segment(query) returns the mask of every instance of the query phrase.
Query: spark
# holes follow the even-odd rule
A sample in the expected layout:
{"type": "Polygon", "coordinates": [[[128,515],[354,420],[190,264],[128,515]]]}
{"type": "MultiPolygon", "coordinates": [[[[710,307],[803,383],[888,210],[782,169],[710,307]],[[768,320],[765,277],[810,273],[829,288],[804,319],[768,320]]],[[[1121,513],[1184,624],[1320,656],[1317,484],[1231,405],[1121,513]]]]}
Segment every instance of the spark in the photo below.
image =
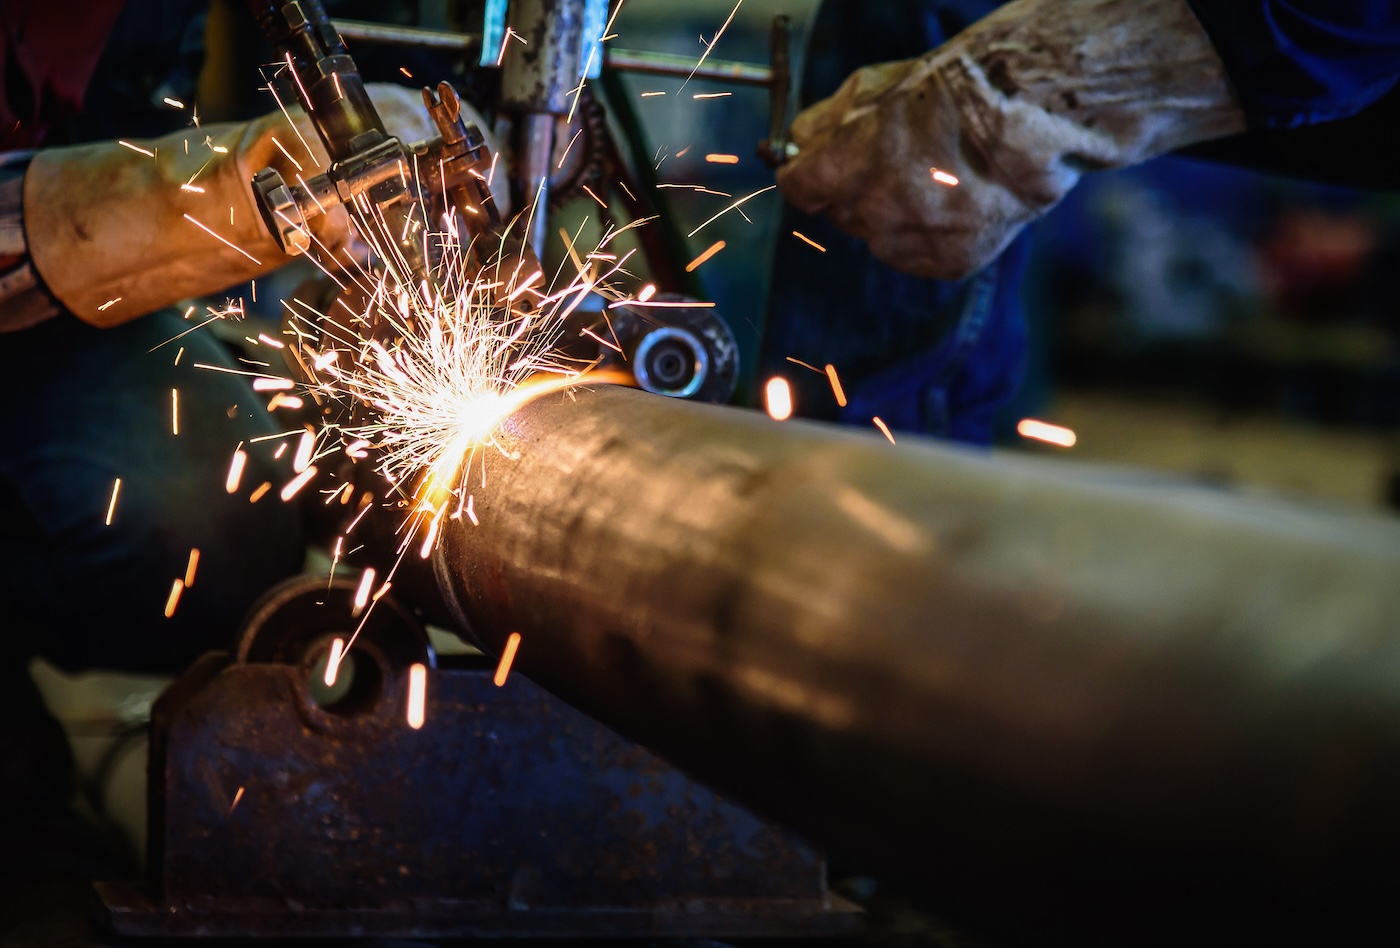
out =
{"type": "Polygon", "coordinates": [[[289,501],[308,483],[317,475],[317,468],[312,464],[301,472],[282,489],[280,496],[283,501],[289,501]]]}
{"type": "Polygon", "coordinates": [[[830,382],[834,395],[839,407],[846,407],[848,403],[841,383],[834,365],[828,364],[825,367],[825,372],[830,382]]]}
{"type": "Polygon", "coordinates": [[[316,436],[314,431],[309,428],[302,433],[293,461],[293,473],[301,474],[310,466],[316,441],[316,436]]]}
{"type": "Polygon", "coordinates": [[[732,12],[709,43],[705,44],[706,48],[696,65],[682,85],[682,89],[703,65],[719,40],[734,19],[743,1],[738,0],[732,12]]]}
{"type": "Polygon", "coordinates": [[[370,591],[373,585],[376,575],[375,569],[371,567],[365,569],[353,601],[356,615],[368,603],[370,591]]]}
{"type": "Polygon", "coordinates": [[[777,188],[776,184],[761,189],[746,196],[707,220],[688,234],[688,239],[692,237],[711,223],[728,213],[739,208],[752,199],[777,188]]]}
{"type": "Polygon", "coordinates": [[[178,437],[179,431],[179,414],[178,389],[171,389],[171,406],[172,434],[178,437]]]}
{"type": "Polygon", "coordinates": [[[241,786],[237,789],[229,809],[230,816],[234,810],[238,805],[245,793],[245,787],[241,786]]]}
{"type": "Polygon", "coordinates": [[[733,96],[733,92],[717,92],[713,93],[698,93],[693,95],[692,98],[696,100],[714,99],[733,96]]]}
{"type": "Polygon", "coordinates": [[[184,103],[177,99],[168,96],[163,98],[163,103],[177,110],[183,110],[185,107],[184,103]]]}
{"type": "Polygon", "coordinates": [[[819,375],[824,374],[824,370],[794,357],[788,356],[785,360],[807,369],[819,375]]]}
{"type": "Polygon", "coordinates": [[[200,552],[198,548],[191,548],[183,581],[184,588],[189,588],[193,585],[200,558],[200,552]]]}
{"type": "Polygon", "coordinates": [[[180,189],[187,192],[201,194],[206,193],[205,189],[202,187],[194,185],[189,182],[181,183],[180,189]]]}
{"type": "Polygon", "coordinates": [[[687,273],[693,272],[725,248],[726,244],[725,240],[719,240],[690,262],[685,269],[687,273]]]}
{"type": "Polygon", "coordinates": [[[246,251],[240,248],[199,221],[186,212],[182,217],[199,227],[211,236],[223,243],[227,246],[246,257],[256,265],[262,266],[261,262],[246,251]]]}
{"type": "Polygon", "coordinates": [[[770,417],[777,421],[783,421],[789,419],[793,413],[793,401],[791,389],[787,380],[780,376],[775,376],[766,383],[765,390],[765,408],[770,417]]]}
{"type": "Polygon", "coordinates": [[[498,687],[504,686],[518,649],[522,636],[517,632],[512,632],[508,637],[499,662],[494,678],[494,684],[498,687]]]}
{"type": "Polygon", "coordinates": [[[105,525],[109,526],[112,524],[115,510],[122,482],[119,476],[114,481],[105,520],[105,525]]]}
{"type": "Polygon", "coordinates": [[[872,419],[873,423],[890,442],[892,444],[897,444],[888,425],[880,418],[877,416],[872,419]]]}
{"type": "Polygon", "coordinates": [[[650,92],[643,92],[640,97],[643,98],[657,97],[666,95],[665,91],[652,91],[650,92]]]}
{"type": "Polygon", "coordinates": [[[155,152],[124,140],[118,140],[118,144],[143,155],[154,158],[155,152]]]}
{"type": "Polygon", "coordinates": [[[733,154],[715,153],[710,153],[705,156],[706,162],[716,164],[734,165],[739,163],[739,157],[733,154]]]}
{"type": "Polygon", "coordinates": [[[802,241],[823,253],[828,252],[825,247],[798,231],[794,230],[792,234],[802,241]]]}
{"type": "Polygon", "coordinates": [[[239,449],[234,452],[226,479],[226,493],[233,494],[237,492],[247,461],[247,453],[239,449]]]}
{"type": "Polygon", "coordinates": [[[1028,418],[1020,421],[1017,426],[1018,433],[1025,438],[1065,448],[1074,447],[1077,442],[1077,434],[1071,429],[1028,418]]]}
{"type": "Polygon", "coordinates": [[[249,498],[249,503],[256,503],[271,490],[272,486],[271,482],[265,482],[253,491],[249,498]]]}
{"type": "Polygon", "coordinates": [[[105,302],[97,307],[98,311],[105,311],[113,306],[122,299],[118,297],[105,302]]]}
{"type": "Polygon", "coordinates": [[[935,168],[929,170],[934,181],[947,186],[954,187],[959,185],[959,179],[953,175],[935,168]]]}
{"type": "Polygon", "coordinates": [[[280,143],[276,136],[272,136],[271,141],[294,166],[298,172],[302,172],[304,169],[303,165],[293,157],[289,151],[280,143]]]}
{"type": "Polygon", "coordinates": [[[299,397],[279,392],[274,394],[268,403],[267,410],[270,412],[284,407],[293,411],[301,409],[305,402],[299,397]]]}
{"type": "Polygon", "coordinates": [[[167,619],[173,617],[179,602],[182,593],[185,588],[185,584],[182,579],[176,578],[173,583],[164,610],[164,615],[167,619]]]}
{"type": "Polygon", "coordinates": [[[427,673],[426,665],[420,663],[414,663],[409,670],[409,683],[406,713],[406,721],[410,728],[417,730],[423,727],[425,719],[425,708],[427,673]]]}
{"type": "Polygon", "coordinates": [[[331,688],[335,685],[339,667],[343,659],[345,647],[345,640],[340,637],[336,637],[331,644],[323,679],[326,686],[331,688]]]}
{"type": "Polygon", "coordinates": [[[285,344],[278,340],[272,338],[263,333],[259,333],[258,340],[263,343],[279,349],[285,348],[285,344]]]}
{"type": "Polygon", "coordinates": [[[653,299],[657,291],[655,284],[647,284],[639,293],[636,302],[641,303],[645,303],[653,299]]]}
{"type": "Polygon", "coordinates": [[[412,73],[405,67],[400,66],[399,70],[406,78],[413,79],[412,73]]]}

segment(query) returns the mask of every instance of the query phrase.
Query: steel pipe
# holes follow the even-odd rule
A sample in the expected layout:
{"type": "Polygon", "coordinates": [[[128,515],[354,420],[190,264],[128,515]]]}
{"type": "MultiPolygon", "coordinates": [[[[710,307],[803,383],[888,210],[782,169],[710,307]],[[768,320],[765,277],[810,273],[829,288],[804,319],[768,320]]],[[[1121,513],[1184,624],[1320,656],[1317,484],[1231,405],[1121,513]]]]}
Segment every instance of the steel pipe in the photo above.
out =
{"type": "Polygon", "coordinates": [[[1003,880],[1035,878],[1050,893],[1066,878],[1094,879],[1073,898],[1102,900],[1102,883],[1157,901],[1188,877],[1193,885],[1314,893],[1321,882],[1366,880],[1400,845],[1400,528],[1394,520],[1316,510],[1051,459],[999,456],[800,423],[777,424],[755,413],[605,388],[535,402],[506,423],[511,458],[493,454],[474,502],[480,523],[450,522],[433,566],[454,611],[487,649],[499,650],[510,631],[523,633],[515,670],[721,789],[849,854],[962,892],[1003,894],[1003,880]]]}

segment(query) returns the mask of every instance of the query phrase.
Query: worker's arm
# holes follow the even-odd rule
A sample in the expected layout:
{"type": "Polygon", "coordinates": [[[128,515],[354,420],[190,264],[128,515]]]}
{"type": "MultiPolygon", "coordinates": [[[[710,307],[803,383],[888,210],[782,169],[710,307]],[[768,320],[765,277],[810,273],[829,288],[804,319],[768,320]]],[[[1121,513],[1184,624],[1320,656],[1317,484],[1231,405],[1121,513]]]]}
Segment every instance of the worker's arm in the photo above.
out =
{"type": "Polygon", "coordinates": [[[1353,116],[1395,88],[1400,75],[1400,4],[1370,0],[1253,0],[1246,2],[1192,0],[1193,9],[1222,59],[1252,128],[1291,128],[1353,116]]]}
{"type": "MultiPolygon", "coordinates": [[[[288,261],[265,229],[249,185],[254,172],[272,165],[290,182],[324,171],[327,159],[308,122],[299,117],[295,129],[279,111],[249,123],[194,127],[155,140],[99,143],[43,150],[0,167],[0,331],[20,330],[65,310],[94,325],[113,326],[185,298],[216,292],[266,273],[288,261]]],[[[435,134],[418,93],[401,86],[371,86],[372,98],[390,130],[408,142],[435,134]]],[[[332,253],[350,239],[347,213],[338,208],[312,225],[317,241],[332,253]]]]}
{"type": "Polygon", "coordinates": [[[1015,0],[920,59],[870,66],[855,73],[833,97],[801,113],[791,131],[800,153],[778,176],[787,199],[806,212],[825,214],[846,231],[867,241],[874,255],[895,268],[924,277],[963,278],[999,254],[1026,224],[1056,204],[1085,171],[1129,165],[1182,146],[1240,131],[1246,123],[1218,55],[1185,0],[1015,0]]]}

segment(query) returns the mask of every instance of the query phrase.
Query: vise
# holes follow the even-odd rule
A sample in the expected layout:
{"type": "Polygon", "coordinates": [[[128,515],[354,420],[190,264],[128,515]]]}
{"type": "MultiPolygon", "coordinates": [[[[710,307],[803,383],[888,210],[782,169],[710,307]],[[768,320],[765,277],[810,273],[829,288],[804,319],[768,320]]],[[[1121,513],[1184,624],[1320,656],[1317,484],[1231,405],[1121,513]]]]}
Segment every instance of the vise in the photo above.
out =
{"type": "Polygon", "coordinates": [[[495,685],[495,664],[480,656],[439,657],[413,614],[387,596],[376,604],[331,687],[323,686],[328,652],[355,627],[354,582],[307,576],[273,589],[247,620],[236,654],[208,654],[170,687],[153,708],[148,790],[149,872],[145,883],[100,883],[108,928],[127,937],[696,938],[823,937],[856,934],[863,925],[859,909],[826,891],[823,854],[808,843],[689,779],[666,763],[515,674],[495,685]],[[406,719],[405,704],[415,665],[425,687],[425,716],[416,730],[406,719]]]}

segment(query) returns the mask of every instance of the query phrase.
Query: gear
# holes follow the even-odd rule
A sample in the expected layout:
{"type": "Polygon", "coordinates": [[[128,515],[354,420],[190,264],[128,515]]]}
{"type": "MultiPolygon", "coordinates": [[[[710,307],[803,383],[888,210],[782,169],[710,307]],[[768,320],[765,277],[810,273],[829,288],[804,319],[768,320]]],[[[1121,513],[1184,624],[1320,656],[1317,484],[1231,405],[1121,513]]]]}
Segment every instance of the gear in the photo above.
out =
{"type": "Polygon", "coordinates": [[[588,187],[602,198],[601,189],[607,178],[609,167],[607,142],[608,130],[605,109],[586,85],[581,93],[573,121],[555,139],[566,150],[562,165],[551,178],[549,185],[549,209],[555,212],[577,198],[584,196],[583,188],[588,187]]]}

